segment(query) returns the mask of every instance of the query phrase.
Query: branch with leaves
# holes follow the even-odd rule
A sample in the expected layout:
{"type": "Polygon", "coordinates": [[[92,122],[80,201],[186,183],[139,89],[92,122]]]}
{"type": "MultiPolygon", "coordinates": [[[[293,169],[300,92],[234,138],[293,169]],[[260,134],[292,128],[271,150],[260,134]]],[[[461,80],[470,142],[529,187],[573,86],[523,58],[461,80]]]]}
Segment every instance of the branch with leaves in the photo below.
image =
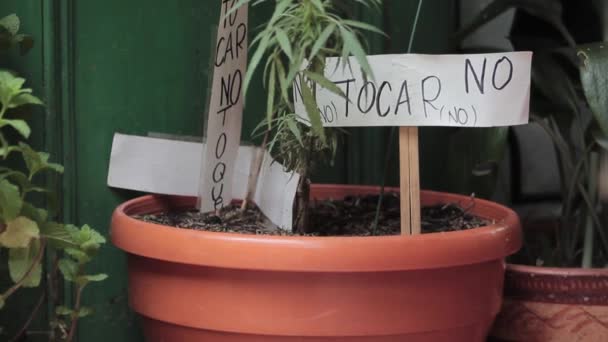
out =
{"type": "MultiPolygon", "coordinates": [[[[56,222],[52,219],[55,213],[47,208],[36,207],[35,203],[50,203],[56,201],[53,189],[38,182],[48,173],[59,174],[63,172],[63,166],[49,161],[50,157],[48,153],[36,151],[24,142],[31,135],[31,129],[28,123],[18,115],[32,106],[43,106],[42,101],[32,93],[32,89],[24,87],[26,80],[7,70],[0,70],[0,159],[3,163],[0,167],[0,248],[8,249],[8,261],[9,275],[14,284],[6,290],[0,293],[0,310],[11,296],[21,288],[39,287],[43,271],[43,261],[46,249],[50,248],[64,256],[59,262],[59,269],[65,280],[76,285],[76,304],[71,308],[60,306],[55,311],[62,318],[52,323],[55,327],[71,325],[60,340],[71,341],[75,332],[77,320],[89,314],[91,310],[80,305],[80,297],[83,289],[90,283],[104,280],[108,276],[104,274],[86,275],[85,267],[97,253],[105,238],[87,225],[80,227],[56,222]],[[20,158],[24,168],[12,167],[20,158]]],[[[0,47],[20,46],[22,52],[30,45],[28,36],[19,34],[19,19],[14,15],[0,19],[0,47]]],[[[27,324],[21,331],[25,334],[27,324]]]]}
{"type": "MultiPolygon", "coordinates": [[[[305,233],[308,227],[308,207],[310,176],[316,164],[320,162],[333,160],[338,144],[338,130],[324,128],[315,95],[317,87],[323,87],[343,97],[345,96],[341,89],[324,76],[327,57],[339,57],[338,67],[350,67],[349,57],[353,56],[361,67],[363,74],[372,77],[372,71],[367,60],[364,47],[359,38],[358,30],[366,30],[383,34],[379,29],[365,23],[340,17],[333,0],[277,0],[273,14],[264,29],[260,31],[252,42],[255,50],[250,61],[244,85],[246,91],[254,73],[258,68],[263,66],[263,79],[267,93],[265,118],[254,131],[264,135],[270,151],[288,170],[298,172],[301,178],[297,193],[295,223],[298,232],[305,233]],[[295,114],[293,90],[296,82],[300,86],[302,97],[309,121],[305,122],[295,114]]],[[[366,6],[379,7],[381,0],[358,0],[357,2],[366,6]]],[[[239,0],[237,7],[250,2],[255,5],[265,1],[239,0]]]]}

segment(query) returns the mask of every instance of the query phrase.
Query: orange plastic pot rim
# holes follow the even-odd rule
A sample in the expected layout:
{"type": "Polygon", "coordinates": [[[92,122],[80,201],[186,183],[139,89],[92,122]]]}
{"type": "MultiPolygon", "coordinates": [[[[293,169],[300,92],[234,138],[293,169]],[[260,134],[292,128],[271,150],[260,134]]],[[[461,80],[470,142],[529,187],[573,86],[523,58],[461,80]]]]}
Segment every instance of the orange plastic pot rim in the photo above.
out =
{"type": "MultiPolygon", "coordinates": [[[[272,271],[321,272],[365,272],[417,270],[459,266],[500,259],[517,251],[522,243],[520,223],[517,215],[511,209],[490,201],[475,199],[475,206],[470,212],[496,223],[485,227],[455,232],[433,233],[414,236],[332,237],[265,236],[198,231],[165,226],[138,220],[128,215],[158,212],[170,209],[193,207],[195,198],[152,195],[147,195],[126,202],[117,207],[113,214],[111,228],[111,239],[116,246],[129,253],[160,260],[177,263],[211,267],[272,271]]],[[[313,185],[312,196],[316,198],[337,198],[348,194],[377,192],[378,187],[335,185],[313,185]]],[[[423,206],[444,203],[472,201],[466,196],[428,191],[421,191],[421,202],[423,206]]]]}

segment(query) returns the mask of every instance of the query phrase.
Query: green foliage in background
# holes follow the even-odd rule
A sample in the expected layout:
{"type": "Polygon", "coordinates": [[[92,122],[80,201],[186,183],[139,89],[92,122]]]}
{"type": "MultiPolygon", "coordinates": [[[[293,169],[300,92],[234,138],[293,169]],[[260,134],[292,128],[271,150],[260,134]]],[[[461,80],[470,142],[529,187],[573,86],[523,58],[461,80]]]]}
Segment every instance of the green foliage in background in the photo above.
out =
{"type": "MultiPolygon", "coordinates": [[[[54,221],[55,212],[52,204],[56,202],[54,190],[44,185],[45,176],[63,173],[63,166],[49,161],[50,157],[48,153],[36,151],[25,142],[32,133],[29,125],[22,117],[29,107],[43,105],[42,101],[32,93],[32,89],[24,87],[26,80],[7,70],[0,69],[0,161],[0,249],[8,249],[8,268],[12,286],[7,289],[0,289],[0,310],[19,288],[38,287],[42,279],[45,251],[51,249],[63,256],[57,262],[58,269],[64,280],[75,284],[75,298],[73,307],[60,306],[56,308],[56,318],[51,323],[50,340],[59,341],[71,341],[74,335],[78,318],[88,315],[92,310],[81,305],[81,293],[89,283],[101,281],[108,277],[104,274],[87,275],[85,268],[105,241],[104,237],[87,225],[79,227],[54,221]],[[46,203],[45,207],[38,204],[46,203]]],[[[20,19],[14,14],[0,19],[0,54],[16,46],[25,54],[33,44],[31,37],[19,33],[20,19]]],[[[45,270],[52,275],[54,270],[45,270]]],[[[14,336],[15,341],[22,336],[14,336]]]]}
{"type": "MultiPolygon", "coordinates": [[[[608,52],[604,42],[578,45],[572,28],[565,24],[563,6],[568,3],[557,0],[522,1],[518,0],[494,0],[467,26],[455,37],[461,39],[509,9],[515,8],[533,20],[524,21],[527,26],[518,27],[516,22],[510,39],[517,50],[530,50],[534,52],[532,68],[531,120],[543,127],[552,139],[559,161],[562,207],[558,228],[546,234],[535,235],[529,232],[520,261],[547,266],[560,266],[605,267],[608,263],[608,222],[605,209],[598,195],[599,155],[608,149],[608,52]]],[[[584,31],[578,28],[577,32],[591,32],[591,19],[598,14],[593,8],[580,5],[586,12],[577,14],[581,19],[576,22],[584,27],[584,31]]],[[[586,36],[579,34],[580,39],[589,40],[586,36]]]]}

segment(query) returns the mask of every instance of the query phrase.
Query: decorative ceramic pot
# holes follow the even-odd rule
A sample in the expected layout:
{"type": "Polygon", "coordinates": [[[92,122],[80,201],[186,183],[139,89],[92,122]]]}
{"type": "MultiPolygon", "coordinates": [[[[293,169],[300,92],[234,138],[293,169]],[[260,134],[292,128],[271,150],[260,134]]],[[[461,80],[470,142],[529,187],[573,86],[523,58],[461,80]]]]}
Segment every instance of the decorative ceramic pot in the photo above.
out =
{"type": "Polygon", "coordinates": [[[608,269],[552,268],[516,265],[508,264],[505,282],[505,297],[502,310],[497,318],[491,334],[502,341],[542,342],[608,342],[608,269]]]}
{"type": "MultiPolygon", "coordinates": [[[[357,342],[407,341],[412,342],[483,342],[501,305],[506,256],[518,250],[522,244],[519,220],[512,210],[491,202],[477,199],[471,212],[494,223],[488,226],[464,231],[405,236],[349,237],[283,237],[204,232],[170,227],[136,220],[129,215],[193,208],[195,198],[156,196],[145,196],[123,203],[114,211],[111,234],[113,243],[128,253],[130,305],[143,317],[145,335],[149,342],[174,341],[253,342],[328,341],[357,342]]],[[[348,195],[378,193],[378,187],[313,185],[311,196],[316,199],[339,198],[348,195]]],[[[471,201],[469,197],[435,192],[422,192],[422,205],[471,201]]]]}

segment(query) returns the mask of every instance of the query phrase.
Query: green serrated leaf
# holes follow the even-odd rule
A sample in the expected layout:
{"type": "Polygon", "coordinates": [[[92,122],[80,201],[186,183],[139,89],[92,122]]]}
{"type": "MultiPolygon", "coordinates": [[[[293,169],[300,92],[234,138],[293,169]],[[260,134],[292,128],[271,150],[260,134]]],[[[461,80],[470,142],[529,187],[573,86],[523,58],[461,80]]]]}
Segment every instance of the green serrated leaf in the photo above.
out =
{"type": "Polygon", "coordinates": [[[13,220],[7,222],[4,231],[0,235],[0,245],[9,248],[24,248],[29,246],[31,241],[39,237],[39,229],[37,223],[28,218],[23,216],[19,216],[13,220]]]}
{"type": "Polygon", "coordinates": [[[9,182],[9,181],[5,179],[0,182],[0,218],[4,223],[14,220],[19,215],[23,202],[18,187],[9,182]]]}
{"type": "Polygon", "coordinates": [[[73,311],[73,310],[67,307],[62,305],[63,306],[57,306],[55,309],[55,313],[60,316],[68,316],[72,315],[73,311]]]}
{"type": "Polygon", "coordinates": [[[25,138],[28,138],[31,132],[29,125],[23,120],[17,119],[10,120],[8,119],[0,119],[0,128],[6,126],[10,126],[14,128],[19,134],[25,138]]]}
{"type": "Polygon", "coordinates": [[[40,226],[41,236],[45,237],[48,241],[53,247],[62,249],[69,248],[77,248],[80,246],[73,239],[73,235],[68,228],[64,225],[59,223],[53,222],[46,222],[40,226]]]}
{"type": "Polygon", "coordinates": [[[48,213],[45,209],[37,208],[31,204],[27,202],[23,202],[21,211],[21,215],[26,217],[36,222],[40,228],[41,224],[45,223],[48,217],[48,213]]]}
{"type": "Polygon", "coordinates": [[[83,264],[89,262],[91,259],[88,254],[81,250],[76,248],[70,247],[64,249],[64,252],[68,255],[75,259],[78,263],[83,264]]]}
{"type": "Polygon", "coordinates": [[[78,311],[78,317],[80,318],[84,318],[94,313],[93,309],[89,307],[82,306],[78,311]]]}
{"type": "Polygon", "coordinates": [[[99,274],[91,275],[84,275],[79,277],[83,279],[84,279],[88,282],[100,282],[108,278],[108,275],[103,273],[99,274]]]}
{"type": "Polygon", "coordinates": [[[59,269],[63,276],[65,280],[69,281],[74,282],[78,274],[78,268],[79,270],[78,264],[74,261],[70,259],[66,258],[62,258],[61,260],[60,258],[58,265],[59,269]]]}
{"type": "Polygon", "coordinates": [[[21,93],[13,97],[10,103],[8,108],[16,108],[25,105],[44,105],[44,103],[37,97],[29,93],[25,92],[26,93],[21,93]]]}
{"type": "MultiPolygon", "coordinates": [[[[10,276],[13,282],[17,282],[21,281],[36,259],[40,250],[40,240],[35,240],[25,248],[11,248],[9,251],[9,259],[8,263],[10,276]]],[[[40,283],[42,272],[42,266],[40,262],[37,263],[27,277],[22,283],[22,287],[37,287],[40,283]]]]}
{"type": "Polygon", "coordinates": [[[29,177],[30,179],[39,172],[47,169],[52,170],[61,174],[64,170],[63,166],[53,163],[48,163],[49,154],[44,152],[37,152],[33,150],[30,146],[22,142],[19,142],[19,147],[22,153],[22,157],[29,171],[29,177]]]}
{"type": "Polygon", "coordinates": [[[106,242],[105,238],[100,234],[89,226],[87,225],[83,225],[80,230],[78,236],[78,240],[82,249],[88,252],[93,252],[99,249],[100,245],[106,242]]]}
{"type": "Polygon", "coordinates": [[[20,26],[20,22],[19,17],[15,14],[11,14],[0,19],[0,26],[4,27],[11,35],[15,35],[18,33],[20,26]]]}

